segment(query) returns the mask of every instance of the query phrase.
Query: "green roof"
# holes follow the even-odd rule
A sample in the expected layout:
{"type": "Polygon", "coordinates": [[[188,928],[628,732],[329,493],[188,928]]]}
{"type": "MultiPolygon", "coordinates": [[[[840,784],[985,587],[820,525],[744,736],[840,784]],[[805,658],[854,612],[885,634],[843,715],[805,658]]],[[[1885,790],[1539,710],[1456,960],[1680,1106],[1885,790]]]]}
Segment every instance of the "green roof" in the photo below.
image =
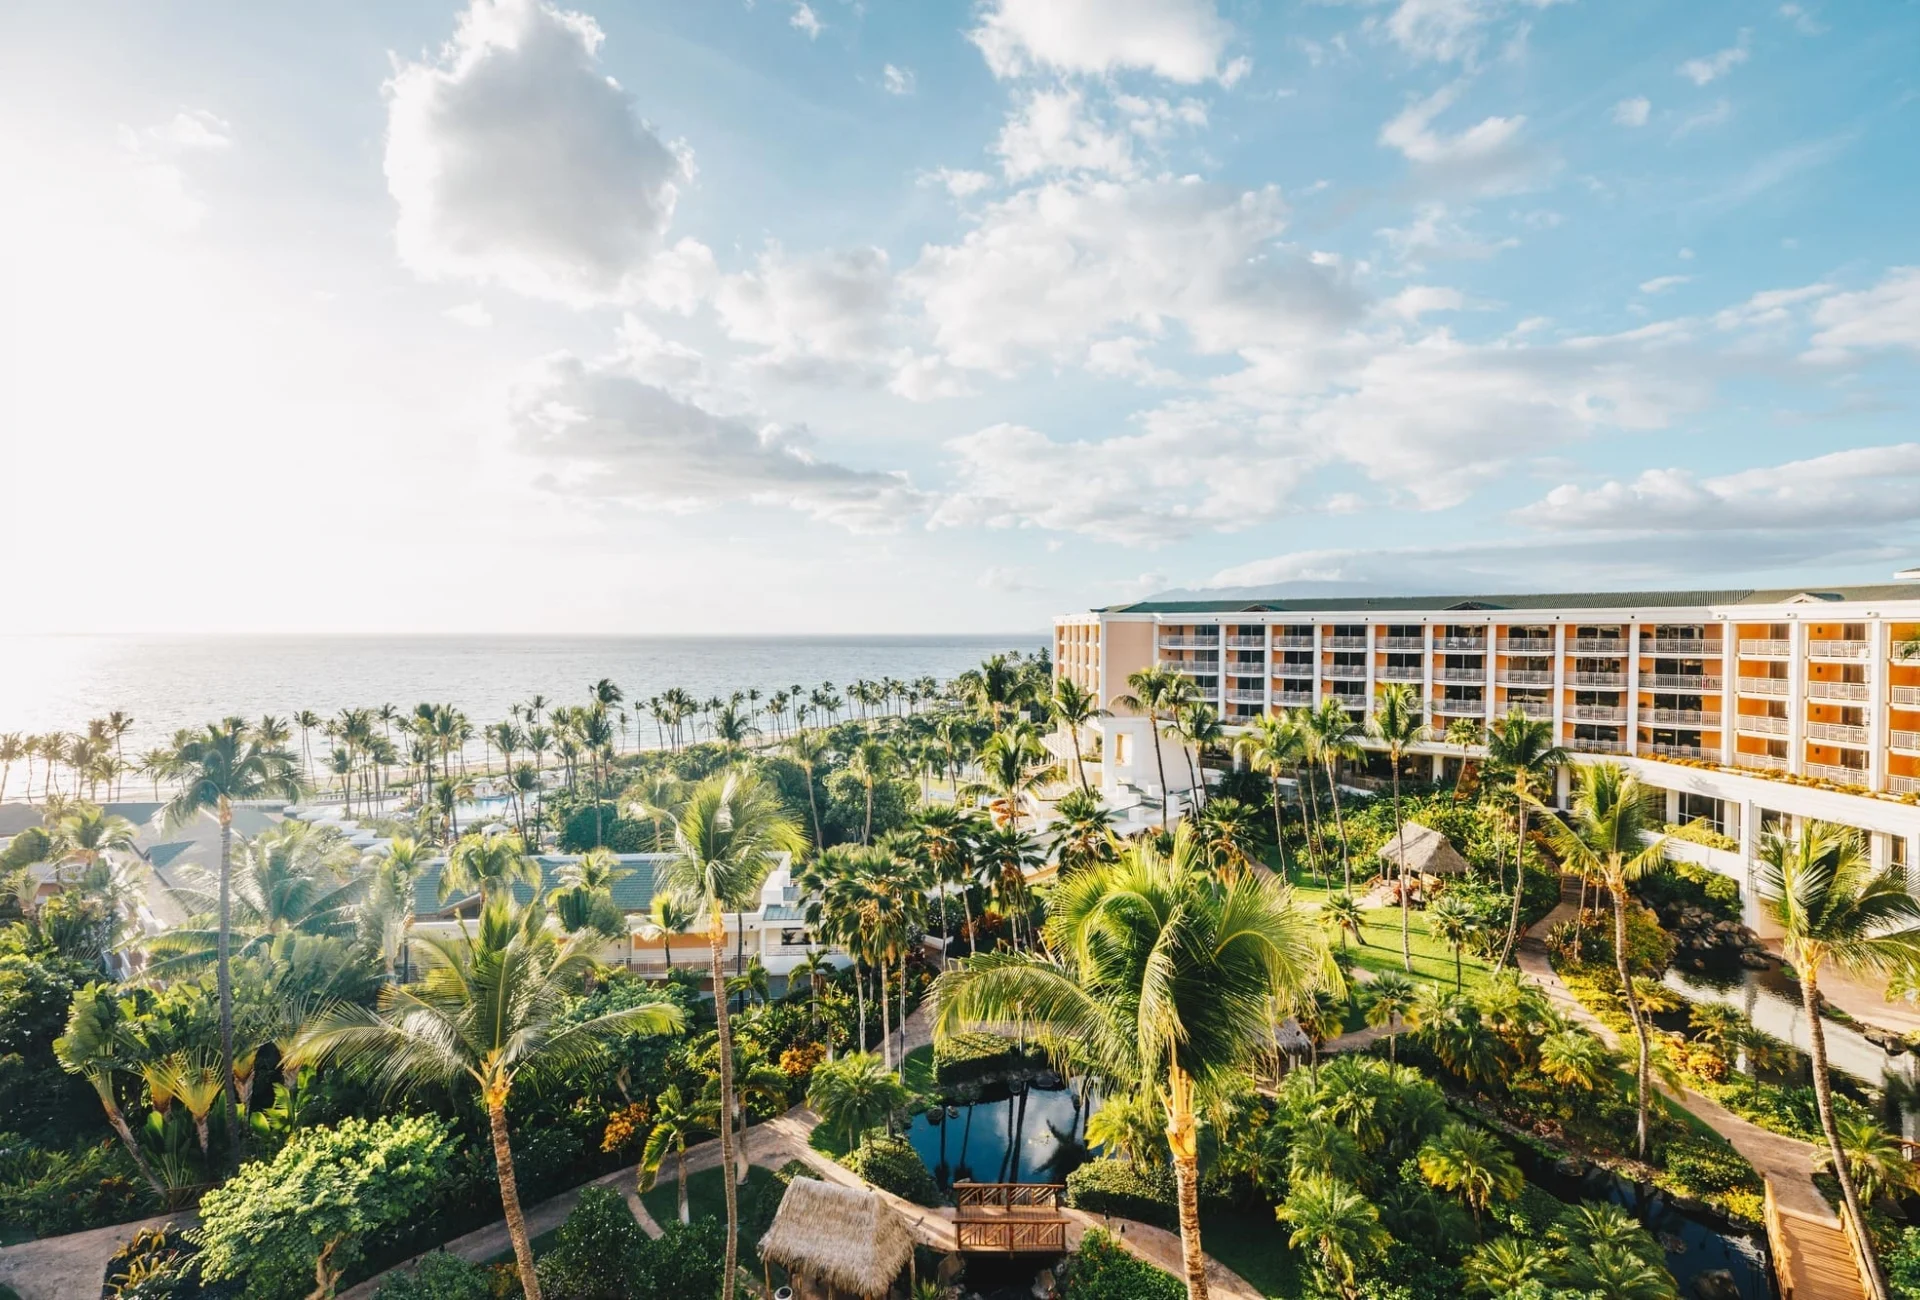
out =
{"type": "Polygon", "coordinates": [[[1335,596],[1306,598],[1186,600],[1147,600],[1099,608],[1096,613],[1160,615],[1185,614],[1368,612],[1421,612],[1532,611],[1631,608],[1698,608],[1712,606],[1780,604],[1802,595],[1833,602],[1920,601],[1920,582],[1860,586],[1672,591],[1640,591],[1432,596],[1335,596]]]}
{"type": "MultiPolygon", "coordinates": [[[[649,909],[657,887],[657,860],[651,857],[624,856],[621,862],[621,868],[631,873],[614,884],[611,891],[614,903],[624,913],[644,913],[649,909]]],[[[441,902],[438,892],[445,859],[430,862],[415,883],[415,912],[423,916],[436,914],[477,899],[477,893],[470,893],[441,902]]],[[[560,868],[577,859],[571,856],[542,855],[535,858],[542,869],[542,894],[557,886],[560,868]]],[[[524,904],[532,898],[532,890],[522,882],[512,886],[516,901],[524,904]]]]}

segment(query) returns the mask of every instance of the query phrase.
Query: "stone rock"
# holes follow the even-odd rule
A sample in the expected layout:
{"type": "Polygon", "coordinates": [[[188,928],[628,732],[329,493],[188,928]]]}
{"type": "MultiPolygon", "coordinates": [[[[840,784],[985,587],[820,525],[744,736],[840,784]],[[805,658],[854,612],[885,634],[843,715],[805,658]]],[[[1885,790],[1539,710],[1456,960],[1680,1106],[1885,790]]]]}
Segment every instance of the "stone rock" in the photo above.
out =
{"type": "Polygon", "coordinates": [[[1554,1167],[1556,1173],[1563,1177],[1575,1179],[1584,1177],[1591,1167],[1584,1158],[1567,1154],[1556,1161],[1554,1167]]]}
{"type": "Polygon", "coordinates": [[[1696,1275],[1692,1282],[1692,1291],[1697,1300],[1740,1300],[1740,1291],[1730,1271],[1723,1269],[1714,1269],[1696,1275]]]}
{"type": "Polygon", "coordinates": [[[1771,965],[1771,961],[1761,954],[1751,950],[1742,951],[1739,960],[1741,965],[1747,969],[1762,970],[1768,969],[1771,965]]]}

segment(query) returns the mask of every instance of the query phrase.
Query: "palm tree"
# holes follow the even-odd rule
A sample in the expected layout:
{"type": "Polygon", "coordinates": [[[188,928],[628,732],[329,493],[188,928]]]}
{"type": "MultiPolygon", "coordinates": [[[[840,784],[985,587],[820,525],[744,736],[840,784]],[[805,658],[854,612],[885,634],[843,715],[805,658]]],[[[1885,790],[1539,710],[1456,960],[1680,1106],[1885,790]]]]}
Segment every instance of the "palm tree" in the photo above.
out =
{"type": "Polygon", "coordinates": [[[1182,742],[1182,752],[1188,761],[1192,806],[1196,812],[1205,804],[1204,766],[1200,766],[1207,752],[1221,743],[1226,735],[1217,707],[1196,697],[1183,700],[1168,728],[1170,734],[1182,742]]]}
{"type": "MultiPolygon", "coordinates": [[[[1850,829],[1807,820],[1796,837],[1767,832],[1760,843],[1762,901],[1782,931],[1782,956],[1798,977],[1806,1010],[1816,1100],[1835,1175],[1854,1226],[1864,1233],[1866,1221],[1833,1110],[1819,988],[1820,975],[1830,965],[1853,975],[1878,976],[1920,964],[1920,905],[1893,868],[1874,872],[1860,834],[1850,829]]],[[[1872,1288],[1877,1300],[1886,1300],[1887,1286],[1879,1265],[1870,1252],[1872,1288]]]]}
{"type": "Polygon", "coordinates": [[[1400,793],[1401,768],[1407,750],[1430,739],[1430,732],[1421,715],[1421,702],[1414,688],[1406,683],[1389,683],[1380,689],[1368,727],[1369,735],[1386,750],[1391,767],[1392,802],[1401,871],[1401,898],[1403,967],[1409,972],[1412,968],[1410,946],[1410,897],[1400,793]]]}
{"type": "Polygon", "coordinates": [[[1482,1214],[1494,1199],[1510,1200],[1518,1196],[1525,1186],[1524,1177],[1501,1142],[1485,1129],[1462,1122],[1451,1123],[1426,1141],[1416,1158],[1422,1176],[1435,1187],[1458,1194],[1471,1211],[1477,1225],[1482,1214]]]}
{"type": "Polygon", "coordinates": [[[137,831],[133,824],[125,818],[105,813],[98,805],[82,803],[73,805],[53,819],[45,857],[57,867],[77,867],[81,875],[103,859],[137,853],[137,831]]]}
{"type": "Polygon", "coordinates": [[[813,833],[814,849],[824,848],[824,843],[815,785],[815,770],[817,765],[825,760],[832,748],[824,733],[800,729],[786,743],[787,754],[803,771],[806,781],[813,833]]]}
{"type": "MultiPolygon", "coordinates": [[[[1352,1184],[1324,1174],[1311,1173],[1294,1181],[1284,1204],[1275,1211],[1280,1221],[1293,1227],[1288,1244],[1293,1249],[1310,1248],[1322,1270],[1349,1300],[1358,1295],[1356,1276],[1358,1266],[1382,1254],[1392,1238],[1379,1223],[1379,1210],[1352,1184]]],[[[1190,1296],[1195,1294],[1192,1281],[1188,1282],[1190,1296]]]]}
{"type": "Polygon", "coordinates": [[[661,1164],[670,1149],[676,1154],[678,1168],[678,1217],[682,1224],[691,1223],[687,1186],[686,1152],[690,1139],[700,1137],[718,1127],[718,1101],[705,1094],[689,1099],[675,1083],[656,1097],[653,1124],[643,1149],[638,1168],[639,1190],[644,1193],[655,1186],[661,1164]]]}
{"type": "Polygon", "coordinates": [[[1870,1205],[1884,1193],[1911,1194],[1920,1184],[1920,1171],[1908,1157],[1903,1143],[1887,1131],[1874,1116],[1849,1113],[1836,1116],[1836,1124],[1851,1176],[1865,1204],[1870,1205]]]}
{"type": "MultiPolygon", "coordinates": [[[[1337,697],[1329,696],[1315,710],[1301,710],[1301,723],[1309,759],[1323,768],[1330,791],[1340,845],[1345,894],[1352,894],[1351,867],[1347,841],[1338,793],[1337,766],[1342,759],[1358,759],[1360,751],[1354,740],[1360,729],[1337,697]]],[[[1406,969],[1412,969],[1409,958],[1406,969]]]]}
{"type": "Polygon", "coordinates": [[[1499,1300],[1524,1283],[1535,1281],[1547,1287],[1561,1276],[1563,1261],[1558,1251],[1543,1244],[1507,1234],[1482,1243],[1469,1253],[1462,1266],[1467,1295],[1499,1300]]]}
{"type": "Polygon", "coordinates": [[[1048,897],[1047,954],[980,953],[940,975],[935,986],[936,1036],[947,1037],[975,1023],[1012,1023],[1035,1033],[1061,1055],[1071,1048],[1108,1090],[1159,1089],[1176,1179],[1188,1296],[1201,1300],[1208,1294],[1199,1222],[1196,1100],[1229,1090],[1269,1044],[1276,1004],[1314,983],[1339,980],[1324,940],[1277,879],[1245,871],[1219,880],[1206,871],[1190,828],[1177,828],[1170,855],[1163,856],[1149,843],[1132,844],[1118,862],[1085,870],[1058,885],[1048,897]]]}
{"type": "Polygon", "coordinates": [[[1549,835],[1563,864],[1604,883],[1611,896],[1613,908],[1616,970],[1638,1043],[1636,1082],[1638,1115],[1637,1152],[1645,1160],[1649,1141],[1650,1036],[1628,965],[1627,920],[1627,890],[1629,883],[1665,863],[1666,837],[1652,838],[1652,831],[1665,820],[1653,811],[1653,792],[1617,763],[1601,763],[1582,767],[1570,823],[1561,819],[1533,800],[1549,816],[1549,835]]]}
{"type": "Polygon", "coordinates": [[[870,739],[859,742],[848,756],[845,770],[858,781],[863,788],[865,797],[865,816],[861,841],[863,845],[870,844],[875,793],[876,786],[891,779],[896,769],[897,759],[891,748],[882,742],[870,739]]]}
{"type": "Polygon", "coordinates": [[[526,1300],[541,1300],[541,1290],[517,1189],[506,1112],[515,1085],[523,1081],[536,1084],[600,1062],[607,1044],[626,1034],[655,1035],[682,1030],[685,1014],[671,1001],[648,1001],[579,1021],[567,1018],[568,1010],[592,960],[589,947],[572,938],[557,942],[543,930],[543,911],[536,903],[517,909],[505,895],[488,898],[476,933],[458,939],[422,938],[433,954],[425,979],[418,985],[382,985],[377,1010],[342,1003],[317,1016],[300,1040],[302,1054],[316,1063],[336,1059],[363,1066],[393,1090],[450,1085],[464,1078],[472,1080],[487,1111],[504,1212],[526,1300]]]}
{"type": "Polygon", "coordinates": [[[12,765],[28,757],[30,753],[21,732],[11,732],[0,736],[0,804],[4,804],[6,788],[12,765]]]}
{"type": "MultiPolygon", "coordinates": [[[[776,792],[756,776],[737,768],[707,777],[692,791],[675,832],[675,857],[664,867],[664,886],[707,913],[711,971],[720,1059],[721,1112],[724,1117],[734,1114],[733,1046],[724,986],[725,911],[742,909],[754,902],[777,854],[803,852],[806,843],[800,828],[785,814],[776,792]]],[[[721,1300],[733,1300],[738,1252],[738,1206],[734,1182],[726,1179],[727,1241],[721,1300]]],[[[722,1168],[731,1168],[735,1160],[731,1122],[721,1125],[722,1168]]]]}
{"type": "Polygon", "coordinates": [[[234,1082],[232,990],[230,962],[232,811],[236,802],[275,798],[293,800],[300,798],[303,786],[293,754],[281,746],[266,745],[248,733],[244,723],[231,719],[186,737],[175,754],[175,771],[181,787],[156,817],[166,828],[176,829],[195,816],[212,815],[219,825],[217,974],[222,1072],[226,1080],[226,1123],[230,1158],[236,1168],[241,1154],[237,1088],[234,1082]]]}
{"type": "Polygon", "coordinates": [[[817,1030],[818,997],[821,981],[831,975],[834,969],[831,959],[823,952],[817,949],[809,949],[796,964],[789,976],[790,985],[794,980],[805,979],[809,996],[809,1033],[817,1030]]]}
{"type": "Polygon", "coordinates": [[[1114,699],[1116,704],[1147,717],[1150,725],[1161,792],[1163,825],[1168,819],[1170,807],[1159,730],[1162,713],[1181,697],[1187,683],[1183,675],[1169,668],[1158,665],[1149,665],[1130,674],[1127,679],[1128,692],[1114,699]]]}
{"type": "Polygon", "coordinates": [[[1479,920],[1475,913],[1455,896],[1451,893],[1440,896],[1428,910],[1428,931],[1452,948],[1456,969],[1456,991],[1462,988],[1462,948],[1479,929],[1479,920]]]}
{"type": "Polygon", "coordinates": [[[1550,787],[1557,771],[1571,761],[1568,751],[1554,742],[1552,723],[1530,718],[1516,705],[1507,716],[1494,724],[1488,739],[1488,764],[1510,783],[1517,804],[1516,841],[1516,877],[1507,934],[1495,970],[1504,967],[1517,941],[1525,876],[1527,817],[1536,790],[1550,787]]]}
{"type": "Polygon", "coordinates": [[[994,733],[982,747],[978,757],[983,779],[963,787],[963,793],[993,795],[993,810],[998,820],[1017,830],[1024,801],[1038,789],[1060,779],[1064,774],[1027,724],[1018,723],[1012,728],[994,733]]]}
{"type": "Polygon", "coordinates": [[[1070,677],[1062,676],[1055,680],[1053,692],[1048,702],[1048,713],[1055,724],[1067,731],[1071,739],[1074,756],[1074,770],[1084,790],[1090,790],[1083,763],[1080,736],[1081,730],[1097,718],[1110,716],[1109,711],[1099,707],[1097,697],[1070,677]]]}
{"type": "Polygon", "coordinates": [[[663,892],[653,895],[648,914],[651,924],[661,930],[665,962],[670,970],[672,965],[671,948],[672,936],[685,932],[699,918],[695,909],[683,899],[671,892],[663,892]]]}
{"type": "Polygon", "coordinates": [[[1414,982],[1403,973],[1387,971],[1379,974],[1365,988],[1365,1020],[1369,1026],[1388,1029],[1390,1063],[1397,1063],[1396,1045],[1397,1033],[1415,1004],[1416,992],[1414,982]]]}
{"type": "Polygon", "coordinates": [[[523,883],[537,891],[542,883],[541,867],[526,851],[518,837],[509,833],[482,836],[476,833],[462,837],[453,847],[439,881],[440,902],[478,892],[484,899],[508,891],[514,882],[523,883]]]}
{"type": "Polygon", "coordinates": [[[850,1146],[857,1145],[870,1130],[892,1126],[905,1111],[909,1102],[908,1091],[881,1057],[872,1053],[855,1053],[816,1068],[807,1095],[807,1105],[818,1114],[830,1133],[841,1135],[850,1146]]]}
{"type": "Polygon", "coordinates": [[[1287,870],[1280,779],[1283,772],[1299,764],[1304,754],[1304,742],[1298,722],[1294,717],[1264,714],[1252,720],[1249,730],[1235,742],[1235,752],[1253,770],[1266,776],[1270,783],[1279,867],[1283,877],[1287,870]]]}
{"type": "Polygon", "coordinates": [[[1350,932],[1362,946],[1367,946],[1363,931],[1364,913],[1358,900],[1350,895],[1333,895],[1322,904],[1319,914],[1325,927],[1339,933],[1342,950],[1346,949],[1346,937],[1350,932]]]}
{"type": "Polygon", "coordinates": [[[1546,1035],[1540,1042],[1538,1050],[1540,1071],[1544,1076],[1563,1087],[1574,1087],[1590,1093],[1602,1085],[1612,1068],[1613,1058],[1605,1044],[1592,1034],[1576,1028],[1566,1028],[1546,1035]]]}
{"type": "Polygon", "coordinates": [[[137,1046],[130,1024],[112,986],[102,983],[91,983],[76,992],[70,1005],[66,1030],[51,1046],[61,1069],[85,1079],[95,1090],[111,1126],[156,1195],[164,1199],[165,1189],[148,1164],[115,1099],[114,1075],[132,1069],[137,1046]]]}

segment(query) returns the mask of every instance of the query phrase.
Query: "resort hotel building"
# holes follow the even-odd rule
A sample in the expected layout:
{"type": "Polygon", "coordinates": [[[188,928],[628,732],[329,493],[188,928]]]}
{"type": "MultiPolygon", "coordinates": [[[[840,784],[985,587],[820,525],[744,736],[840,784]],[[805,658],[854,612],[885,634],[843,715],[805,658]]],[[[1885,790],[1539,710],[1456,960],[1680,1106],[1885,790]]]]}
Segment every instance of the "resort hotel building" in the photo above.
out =
{"type": "MultiPolygon", "coordinates": [[[[1433,738],[1414,751],[1438,779],[1477,750],[1441,739],[1456,718],[1486,727],[1515,709],[1547,723],[1576,761],[1618,760],[1664,792],[1669,823],[1706,822],[1740,847],[1730,851],[1682,843],[1675,849],[1749,885],[1759,832],[1812,818],[1854,826],[1868,835],[1875,861],[1905,866],[1920,859],[1920,647],[1908,658],[1907,646],[1920,636],[1920,582],[1842,588],[1426,597],[1144,601],[1055,620],[1055,671],[1089,689],[1113,715],[1092,724],[1099,783],[1110,804],[1157,803],[1160,796],[1150,721],[1119,705],[1129,674],[1156,663],[1185,675],[1232,730],[1263,714],[1337,701],[1362,725],[1382,687],[1401,682],[1415,690],[1433,738]]],[[[1164,772],[1171,792],[1188,788],[1187,763],[1170,745],[1164,772]]],[[[1556,798],[1565,802],[1569,781],[1563,772],[1556,798]]]]}

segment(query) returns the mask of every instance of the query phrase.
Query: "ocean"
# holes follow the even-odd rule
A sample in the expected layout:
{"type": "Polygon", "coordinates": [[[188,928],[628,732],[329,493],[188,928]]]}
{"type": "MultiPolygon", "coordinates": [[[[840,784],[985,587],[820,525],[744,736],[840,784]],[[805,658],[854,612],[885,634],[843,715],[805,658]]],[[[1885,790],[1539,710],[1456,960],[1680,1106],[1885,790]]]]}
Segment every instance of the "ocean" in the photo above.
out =
{"type": "MultiPolygon", "coordinates": [[[[506,718],[508,707],[542,693],[550,703],[583,703],[593,682],[610,677],[630,699],[644,699],[678,685],[700,700],[755,688],[763,693],[832,681],[838,688],[858,679],[935,677],[943,682],[998,650],[1038,651],[1050,640],[1045,632],[990,635],[735,637],[545,636],[0,636],[0,732],[80,731],[88,720],[119,709],[135,719],[123,746],[128,755],[169,738],[175,730],[232,715],[289,717],[304,708],[329,717],[343,708],[393,704],[408,712],[420,701],[453,704],[480,726],[506,718]]],[[[652,723],[628,743],[655,744],[652,723]]]]}

